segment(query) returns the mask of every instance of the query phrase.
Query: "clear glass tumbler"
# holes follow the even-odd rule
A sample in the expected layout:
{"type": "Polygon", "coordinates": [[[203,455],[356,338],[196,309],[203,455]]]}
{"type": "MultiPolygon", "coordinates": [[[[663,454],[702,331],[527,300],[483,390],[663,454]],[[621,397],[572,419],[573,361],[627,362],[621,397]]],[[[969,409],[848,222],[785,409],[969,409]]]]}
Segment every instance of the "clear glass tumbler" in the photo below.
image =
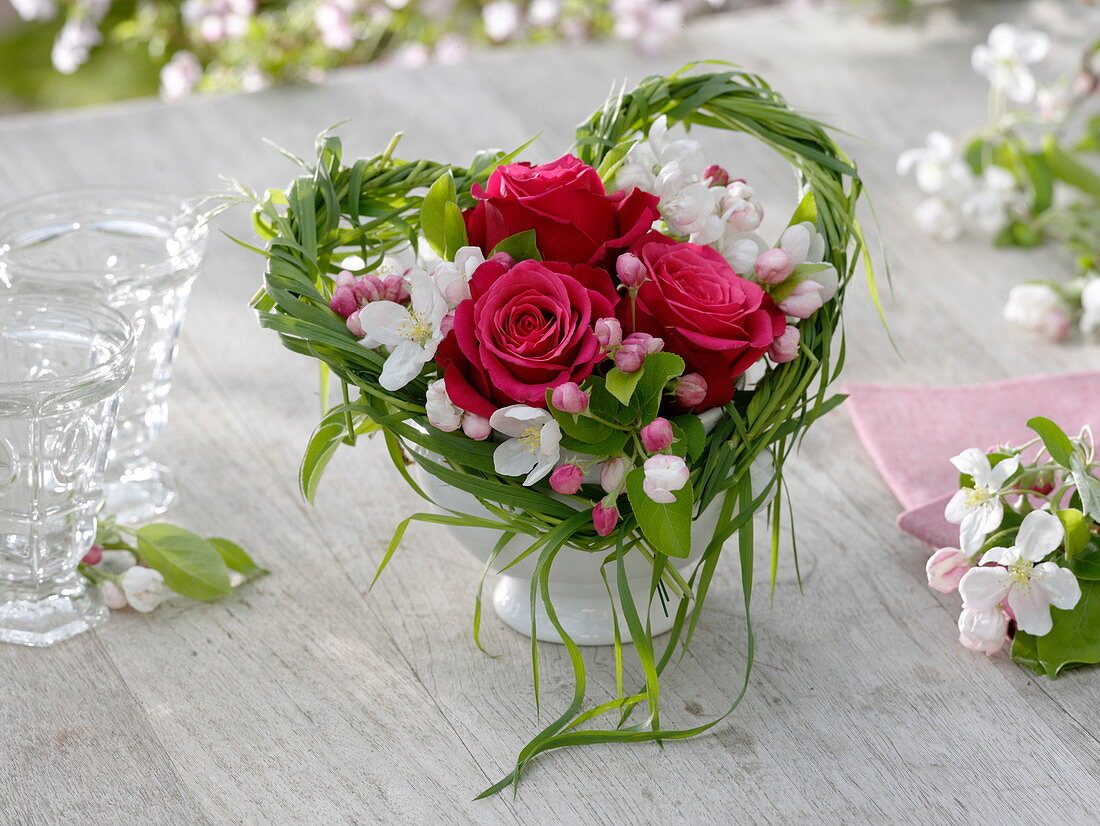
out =
{"type": "Polygon", "coordinates": [[[165,424],[172,371],[191,288],[200,268],[207,235],[205,216],[178,199],[132,190],[103,187],[51,193],[19,202],[0,211],[0,287],[39,294],[83,295],[104,300],[132,321],[137,341],[134,378],[123,394],[105,480],[108,511],[127,523],[145,522],[167,511],[177,496],[170,472],[148,455],[165,424]]]}
{"type": "Polygon", "coordinates": [[[99,624],[108,616],[97,589],[86,590],[77,566],[95,539],[97,512],[102,502],[101,484],[121,391],[132,372],[134,340],[130,322],[105,304],[74,297],[0,294],[0,641],[44,647],[99,624]]]}

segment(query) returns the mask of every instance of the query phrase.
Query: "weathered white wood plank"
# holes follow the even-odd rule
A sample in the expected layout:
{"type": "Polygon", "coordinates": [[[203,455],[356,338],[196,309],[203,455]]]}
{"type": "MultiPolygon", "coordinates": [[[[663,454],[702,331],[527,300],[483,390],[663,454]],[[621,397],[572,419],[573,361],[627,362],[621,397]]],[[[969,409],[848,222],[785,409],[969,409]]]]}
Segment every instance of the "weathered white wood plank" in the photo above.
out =
{"type": "MultiPolygon", "coordinates": [[[[315,371],[257,327],[245,305],[259,279],[260,263],[224,238],[214,238],[185,335],[169,430],[159,452],[174,462],[186,498],[179,519],[242,541],[276,573],[213,605],[173,604],[150,616],[119,615],[94,635],[46,653],[3,648],[0,759],[19,768],[0,787],[1,819],[20,823],[78,817],[161,822],[700,822],[889,821],[1095,821],[1100,814],[1100,749],[1094,732],[1100,685],[1093,671],[1041,683],[1010,663],[976,658],[954,642],[954,604],[923,587],[924,549],[892,526],[896,508],[840,412],[821,423],[789,470],[798,519],[804,594],[786,564],[771,605],[762,586],[753,602],[760,660],[745,704],[714,736],[658,747],[594,748],[547,756],[532,772],[519,797],[472,803],[471,795],[509,769],[509,760],[536,727],[526,643],[487,614],[482,635],[495,660],[476,652],[468,632],[479,566],[437,528],[415,526],[384,579],[366,591],[396,521],[421,505],[371,442],[336,456],[316,509],[302,505],[293,486],[297,460],[317,416],[315,371]],[[65,733],[109,727],[113,738],[65,733]]],[[[775,13],[732,16],[696,25],[679,51],[653,63],[612,45],[492,54],[463,66],[353,71],[315,88],[164,106],[139,102],[99,112],[24,117],[0,123],[0,184],[10,197],[67,184],[115,179],[186,192],[216,188],[220,172],[263,187],[289,180],[295,170],[259,142],[265,136],[306,156],[318,129],[351,115],[342,132],[350,156],[377,151],[395,131],[406,130],[402,153],[462,161],[482,146],[513,146],[542,130],[532,155],[547,159],[569,142],[573,125],[601,102],[612,80],[674,68],[687,59],[713,56],[764,72],[793,102],[863,139],[846,141],[865,174],[891,254],[897,295],[887,309],[905,361],[893,353],[863,290],[852,288],[848,378],[916,382],[953,382],[1100,366],[1100,347],[1056,347],[1014,334],[999,317],[1007,288],[1052,263],[1042,255],[991,251],[980,241],[940,247],[919,237],[908,218],[917,196],[892,174],[895,155],[935,128],[957,129],[980,105],[983,84],[968,69],[968,49],[998,16],[1043,20],[1070,34],[1096,14],[1061,4],[998,4],[926,34],[775,13]]],[[[732,561],[713,590],[693,654],[666,684],[666,723],[692,725],[722,712],[740,683],[745,623],[732,561]]],[[[755,149],[711,140],[767,196],[791,189],[784,168],[755,149]]],[[[567,702],[569,664],[559,649],[543,647],[544,718],[567,702]]],[[[592,696],[612,691],[608,651],[590,652],[592,696]]],[[[225,216],[225,230],[247,237],[244,212],[225,216]]]]}

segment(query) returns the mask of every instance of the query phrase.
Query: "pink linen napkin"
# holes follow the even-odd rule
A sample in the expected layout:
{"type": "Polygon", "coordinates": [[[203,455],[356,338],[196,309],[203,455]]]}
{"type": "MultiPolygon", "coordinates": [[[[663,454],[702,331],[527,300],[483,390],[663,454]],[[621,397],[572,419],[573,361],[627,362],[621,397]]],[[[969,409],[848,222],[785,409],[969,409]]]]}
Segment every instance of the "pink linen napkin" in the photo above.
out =
{"type": "Polygon", "coordinates": [[[899,528],[937,547],[958,545],[958,528],[943,517],[944,506],[957,488],[958,473],[948,459],[965,449],[973,446],[985,450],[1000,444],[1022,444],[1034,437],[1025,422],[1036,415],[1052,419],[1073,436],[1087,423],[1100,431],[1100,372],[1031,377],[978,385],[958,386],[902,386],[852,382],[842,389],[850,396],[846,404],[857,432],[883,478],[905,510],[898,518],[899,528]]]}

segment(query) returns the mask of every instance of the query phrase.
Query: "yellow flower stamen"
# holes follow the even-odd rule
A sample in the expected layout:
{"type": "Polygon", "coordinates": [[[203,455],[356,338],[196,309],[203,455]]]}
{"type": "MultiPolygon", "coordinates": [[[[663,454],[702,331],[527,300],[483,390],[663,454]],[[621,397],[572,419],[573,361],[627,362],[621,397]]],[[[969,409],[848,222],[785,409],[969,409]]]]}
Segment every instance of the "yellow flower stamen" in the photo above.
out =
{"type": "Polygon", "coordinates": [[[400,325],[399,332],[402,336],[422,346],[426,345],[434,335],[434,329],[424,313],[409,310],[409,317],[400,325]]]}
{"type": "Polygon", "coordinates": [[[976,486],[969,488],[965,488],[965,505],[971,509],[975,509],[984,505],[991,500],[995,498],[997,494],[991,489],[987,487],[976,486]]]}
{"type": "Polygon", "coordinates": [[[532,426],[527,428],[519,438],[519,440],[527,452],[534,454],[540,453],[541,445],[541,428],[532,426]]]}
{"type": "Polygon", "coordinates": [[[1025,590],[1030,590],[1031,586],[1032,571],[1034,567],[1034,563],[1026,560],[1018,560],[1018,561],[1006,567],[1014,583],[1021,588],[1025,590]]]}

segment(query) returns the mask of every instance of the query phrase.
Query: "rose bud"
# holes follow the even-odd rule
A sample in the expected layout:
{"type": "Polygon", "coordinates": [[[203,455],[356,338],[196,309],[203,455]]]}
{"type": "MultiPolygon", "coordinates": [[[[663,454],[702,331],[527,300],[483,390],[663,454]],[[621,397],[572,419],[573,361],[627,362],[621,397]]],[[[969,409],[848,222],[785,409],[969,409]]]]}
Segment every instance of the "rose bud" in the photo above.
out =
{"type": "Polygon", "coordinates": [[[600,474],[600,484],[605,492],[611,494],[617,491],[621,488],[627,469],[627,464],[625,458],[621,457],[616,457],[607,460],[602,464],[600,474]]]}
{"type": "Polygon", "coordinates": [[[464,434],[469,438],[479,441],[487,439],[490,434],[492,429],[487,418],[476,414],[466,413],[462,419],[461,428],[464,434]]]}
{"type": "Polygon", "coordinates": [[[644,470],[643,490],[655,503],[668,504],[675,501],[675,493],[686,485],[690,477],[690,472],[685,462],[681,457],[665,454],[658,454],[647,459],[643,466],[644,470]]]}
{"type": "Polygon", "coordinates": [[[550,476],[549,482],[552,489],[559,494],[570,495],[577,493],[584,481],[584,472],[577,464],[565,464],[556,468],[550,476]]]}
{"type": "Polygon", "coordinates": [[[640,435],[643,446],[648,452],[655,453],[665,450],[672,444],[674,435],[671,423],[667,418],[659,417],[640,429],[640,435]]]}
{"type": "Polygon", "coordinates": [[[365,334],[360,321],[358,312],[355,312],[346,318],[346,323],[349,331],[358,338],[363,338],[365,334]]]}
{"type": "Polygon", "coordinates": [[[962,578],[971,567],[969,559],[962,551],[956,548],[941,548],[930,557],[926,565],[926,571],[929,587],[946,594],[956,591],[962,578]]]}
{"type": "Polygon", "coordinates": [[[614,353],[614,361],[617,368],[624,373],[633,373],[641,368],[646,354],[645,345],[635,342],[622,344],[614,353]]]}
{"type": "Polygon", "coordinates": [[[617,347],[621,344],[623,339],[621,323],[615,317],[610,317],[597,320],[594,326],[594,331],[601,348],[605,350],[617,347]]]}
{"type": "Polygon", "coordinates": [[[345,286],[354,288],[357,280],[351,272],[347,270],[342,270],[337,275],[334,280],[337,288],[345,286]]]}
{"type": "Polygon", "coordinates": [[[410,297],[405,280],[402,276],[394,275],[388,275],[382,281],[384,291],[383,296],[385,300],[397,303],[404,303],[408,301],[410,297]]]}
{"type": "Polygon", "coordinates": [[[639,344],[644,347],[646,355],[654,354],[662,351],[664,347],[664,339],[645,333],[633,333],[624,338],[624,344],[639,344]]]}
{"type": "Polygon", "coordinates": [[[331,310],[341,317],[345,319],[349,317],[359,309],[359,305],[354,292],[352,288],[348,286],[339,286],[334,292],[329,305],[331,310]]]}
{"type": "Polygon", "coordinates": [[[788,252],[780,248],[773,248],[765,251],[756,260],[754,269],[757,277],[761,282],[769,284],[777,284],[785,280],[793,273],[795,266],[793,259],[788,252]]]}
{"type": "Polygon", "coordinates": [[[768,350],[768,355],[774,363],[781,364],[794,360],[799,354],[800,331],[796,327],[788,325],[783,334],[772,343],[768,350]]]}
{"type": "Polygon", "coordinates": [[[613,506],[606,506],[601,502],[595,505],[592,512],[592,517],[593,525],[598,535],[603,536],[608,536],[615,528],[620,516],[617,507],[613,506]]]}
{"type": "Polygon", "coordinates": [[[553,389],[551,399],[551,403],[555,409],[565,413],[576,414],[583,413],[589,406],[589,395],[574,382],[567,382],[553,389]]]}
{"type": "Polygon", "coordinates": [[[616,265],[616,271],[621,282],[629,288],[638,288],[648,279],[648,273],[646,267],[638,257],[631,253],[624,253],[617,258],[616,265]]]}
{"type": "Polygon", "coordinates": [[[806,280],[798,284],[788,297],[778,304],[778,308],[787,315],[802,319],[810,318],[823,304],[822,293],[824,289],[823,285],[813,280],[806,280]]]}
{"type": "Polygon", "coordinates": [[[715,164],[709,166],[704,172],[704,177],[709,185],[714,186],[728,186],[731,180],[728,172],[720,165],[715,164]]]}
{"type": "Polygon", "coordinates": [[[675,391],[677,402],[684,407],[689,408],[701,404],[705,399],[708,388],[706,380],[697,373],[688,373],[681,378],[677,384],[675,391]]]}
{"type": "Polygon", "coordinates": [[[103,554],[102,547],[97,544],[93,544],[81,561],[89,565],[97,565],[102,559],[103,554]]]}
{"type": "Polygon", "coordinates": [[[360,303],[368,303],[383,300],[385,294],[385,290],[382,280],[372,275],[366,275],[357,281],[353,287],[356,296],[360,303]]]}

